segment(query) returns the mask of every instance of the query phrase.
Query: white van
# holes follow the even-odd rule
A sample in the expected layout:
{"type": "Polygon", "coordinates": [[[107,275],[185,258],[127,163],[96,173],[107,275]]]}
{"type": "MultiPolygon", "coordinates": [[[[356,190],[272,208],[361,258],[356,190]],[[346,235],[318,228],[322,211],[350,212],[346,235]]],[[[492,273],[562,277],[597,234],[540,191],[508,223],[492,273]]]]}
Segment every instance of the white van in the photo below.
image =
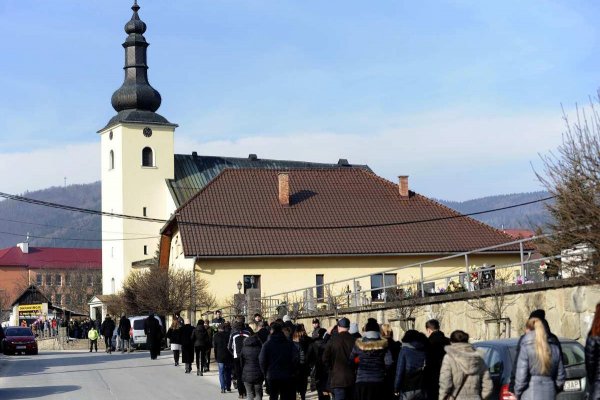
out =
{"type": "MultiPolygon", "coordinates": [[[[147,342],[147,338],[144,329],[144,324],[148,316],[133,316],[129,318],[132,328],[132,341],[131,346],[137,349],[142,347],[146,347],[147,342]]],[[[164,334],[164,329],[162,321],[158,316],[154,315],[154,317],[159,323],[164,334]]]]}

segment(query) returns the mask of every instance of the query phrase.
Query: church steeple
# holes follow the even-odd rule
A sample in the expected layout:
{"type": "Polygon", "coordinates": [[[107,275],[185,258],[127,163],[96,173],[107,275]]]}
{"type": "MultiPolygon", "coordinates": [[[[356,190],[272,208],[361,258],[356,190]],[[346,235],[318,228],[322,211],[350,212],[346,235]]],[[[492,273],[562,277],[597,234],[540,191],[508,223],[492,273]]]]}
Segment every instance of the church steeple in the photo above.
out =
{"type": "Polygon", "coordinates": [[[147,50],[148,44],[144,36],[146,25],[140,18],[138,14],[140,7],[134,0],[132,17],[126,24],[124,29],[128,36],[122,45],[125,50],[125,77],[122,86],[113,93],[111,100],[112,106],[119,113],[109,121],[108,126],[121,122],[134,122],[160,124],[171,124],[165,118],[156,113],[161,103],[160,93],[151,86],[148,80],[147,50]]]}

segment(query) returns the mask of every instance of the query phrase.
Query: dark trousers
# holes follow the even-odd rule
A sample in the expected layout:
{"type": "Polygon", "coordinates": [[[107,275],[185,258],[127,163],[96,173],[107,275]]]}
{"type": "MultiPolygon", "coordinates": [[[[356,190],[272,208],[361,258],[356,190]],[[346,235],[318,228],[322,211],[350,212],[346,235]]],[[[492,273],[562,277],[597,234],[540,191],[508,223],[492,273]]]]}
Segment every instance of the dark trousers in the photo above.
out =
{"type": "Polygon", "coordinates": [[[208,369],[207,360],[207,352],[209,351],[201,347],[195,347],[196,364],[198,372],[199,371],[205,371],[205,369],[208,369]]]}
{"type": "Polygon", "coordinates": [[[295,388],[293,379],[288,379],[284,380],[269,380],[269,400],[295,400],[296,398],[295,388]]]}
{"type": "Polygon", "coordinates": [[[381,382],[377,383],[366,383],[356,383],[355,388],[355,400],[379,400],[383,398],[384,394],[384,386],[381,382]]]}
{"type": "Polygon", "coordinates": [[[208,348],[206,352],[206,371],[209,371],[210,362],[211,354],[211,348],[208,348]]]}
{"type": "Polygon", "coordinates": [[[306,396],[308,381],[308,375],[305,371],[301,370],[298,374],[295,379],[295,388],[297,393],[300,394],[301,400],[305,400],[306,396]]]}
{"type": "Polygon", "coordinates": [[[244,382],[244,384],[247,394],[247,399],[250,400],[262,400],[263,396],[262,383],[258,384],[256,384],[244,382]]]}
{"type": "Polygon", "coordinates": [[[105,345],[107,353],[108,352],[112,352],[112,337],[106,336],[104,336],[105,345]]]}
{"type": "Polygon", "coordinates": [[[241,358],[237,357],[239,358],[235,358],[233,364],[234,368],[234,372],[237,386],[238,394],[242,396],[246,396],[246,390],[241,377],[242,377],[242,371],[241,358]]]}
{"type": "Polygon", "coordinates": [[[180,351],[178,350],[173,350],[173,354],[175,365],[179,365],[180,351]]]}
{"type": "Polygon", "coordinates": [[[97,347],[98,349],[97,343],[97,339],[95,340],[90,340],[90,353],[92,350],[92,348],[95,348],[96,353],[97,351],[97,347]]]}
{"type": "Polygon", "coordinates": [[[332,388],[331,391],[334,400],[353,400],[354,398],[354,387],[344,387],[342,388],[332,388]]]}

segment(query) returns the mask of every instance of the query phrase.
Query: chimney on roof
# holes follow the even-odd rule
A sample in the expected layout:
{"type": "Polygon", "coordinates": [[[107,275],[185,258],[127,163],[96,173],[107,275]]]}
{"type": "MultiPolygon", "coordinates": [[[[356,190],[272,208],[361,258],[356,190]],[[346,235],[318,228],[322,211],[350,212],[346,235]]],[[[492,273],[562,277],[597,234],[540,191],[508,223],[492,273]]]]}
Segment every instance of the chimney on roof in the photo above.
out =
{"type": "Polygon", "coordinates": [[[278,197],[280,205],[289,206],[290,202],[289,173],[278,173],[278,197]]]}
{"type": "Polygon", "coordinates": [[[28,242],[21,242],[23,243],[18,243],[17,246],[21,251],[22,253],[26,254],[30,251],[29,250],[28,242]]]}
{"type": "Polygon", "coordinates": [[[195,158],[198,156],[198,153],[195,151],[192,152],[192,157],[195,158]]]}
{"type": "Polygon", "coordinates": [[[343,159],[341,158],[339,159],[337,164],[340,166],[350,166],[350,165],[347,159],[343,159]]]}
{"type": "Polygon", "coordinates": [[[258,158],[256,154],[251,153],[250,155],[249,153],[248,159],[251,161],[256,161],[258,158]]]}
{"type": "Polygon", "coordinates": [[[409,184],[408,180],[409,176],[407,175],[402,175],[398,177],[399,179],[399,193],[402,198],[408,198],[409,196],[409,184]]]}

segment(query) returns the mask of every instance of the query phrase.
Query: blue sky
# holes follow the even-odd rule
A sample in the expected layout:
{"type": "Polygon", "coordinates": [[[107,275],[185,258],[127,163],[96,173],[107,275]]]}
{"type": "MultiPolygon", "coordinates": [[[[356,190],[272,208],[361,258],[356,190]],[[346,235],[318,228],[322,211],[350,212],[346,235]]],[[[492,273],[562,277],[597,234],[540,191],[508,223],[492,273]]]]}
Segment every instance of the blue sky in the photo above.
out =
{"type": "MultiPolygon", "coordinates": [[[[284,158],[335,162],[339,158],[370,165],[375,172],[389,179],[408,173],[412,189],[431,197],[462,200],[494,194],[540,190],[531,165],[539,167],[539,153],[545,153],[559,145],[562,131],[561,102],[570,114],[576,103],[586,103],[599,87],[600,63],[597,21],[600,3],[592,1],[317,1],[177,1],[140,0],[140,16],[148,25],[150,81],[164,99],[159,113],[180,125],[176,134],[176,151],[205,154],[243,156],[256,152],[261,158],[284,158]]],[[[19,173],[3,174],[0,190],[15,193],[61,184],[65,175],[70,183],[90,182],[99,179],[99,150],[97,132],[114,113],[109,98],[122,81],[124,25],[131,15],[131,1],[3,0],[0,4],[0,90],[0,169],[11,171],[19,165],[19,173]]]]}

